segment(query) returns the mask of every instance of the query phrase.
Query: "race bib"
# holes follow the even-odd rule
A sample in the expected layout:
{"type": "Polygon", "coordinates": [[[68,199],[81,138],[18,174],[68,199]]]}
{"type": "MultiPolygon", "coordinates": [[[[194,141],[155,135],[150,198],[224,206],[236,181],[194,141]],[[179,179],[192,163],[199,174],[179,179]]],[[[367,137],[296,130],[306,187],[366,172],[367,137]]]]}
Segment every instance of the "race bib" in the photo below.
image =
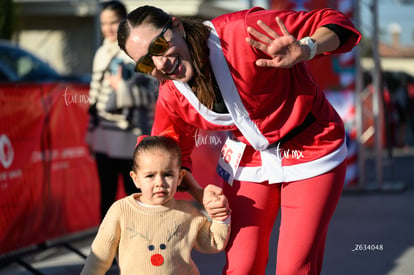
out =
{"type": "Polygon", "coordinates": [[[244,143],[227,138],[226,142],[222,148],[220,156],[218,161],[218,165],[216,170],[219,176],[223,178],[227,182],[232,185],[235,174],[239,166],[239,164],[246,146],[244,143]]]}

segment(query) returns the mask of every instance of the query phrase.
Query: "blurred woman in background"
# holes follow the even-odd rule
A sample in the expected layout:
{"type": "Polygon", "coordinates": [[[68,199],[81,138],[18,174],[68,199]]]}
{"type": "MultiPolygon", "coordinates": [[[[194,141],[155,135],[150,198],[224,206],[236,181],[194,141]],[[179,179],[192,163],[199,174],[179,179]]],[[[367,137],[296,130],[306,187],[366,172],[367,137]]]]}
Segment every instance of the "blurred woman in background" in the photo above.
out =
{"type": "Polygon", "coordinates": [[[138,191],[129,175],[132,165],[132,157],[131,152],[135,146],[138,135],[149,133],[152,123],[152,106],[155,100],[158,82],[150,76],[134,72],[134,63],[119,47],[117,41],[117,31],[119,24],[127,15],[127,11],[124,5],[118,1],[107,1],[101,3],[100,16],[100,25],[103,38],[103,42],[96,52],[93,60],[92,77],[89,96],[91,121],[88,133],[88,142],[95,156],[100,180],[101,200],[101,220],[105,215],[107,211],[116,198],[118,187],[118,179],[120,174],[123,178],[124,188],[127,195],[138,191]]]}

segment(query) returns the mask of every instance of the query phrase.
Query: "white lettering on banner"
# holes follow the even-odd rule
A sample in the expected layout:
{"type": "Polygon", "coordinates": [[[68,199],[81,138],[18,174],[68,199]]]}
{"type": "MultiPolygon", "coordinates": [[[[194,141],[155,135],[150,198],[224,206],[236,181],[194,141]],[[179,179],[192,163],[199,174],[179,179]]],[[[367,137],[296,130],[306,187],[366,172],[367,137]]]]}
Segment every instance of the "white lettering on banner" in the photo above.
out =
{"type": "MultiPolygon", "coordinates": [[[[9,180],[16,179],[22,176],[23,174],[21,169],[15,169],[17,170],[13,170],[5,172],[0,173],[0,182],[9,180]]],[[[7,186],[2,185],[2,188],[7,187],[7,186]]]]}
{"type": "Polygon", "coordinates": [[[34,151],[32,153],[32,162],[49,161],[54,160],[59,158],[59,151],[55,149],[51,149],[53,150],[34,151]]]}
{"type": "Polygon", "coordinates": [[[14,157],[14,150],[10,140],[7,135],[3,134],[0,137],[0,162],[5,169],[9,168],[11,165],[13,161],[14,157]]]}
{"type": "Polygon", "coordinates": [[[42,161],[50,161],[64,159],[72,159],[81,158],[87,155],[87,150],[83,147],[80,146],[76,147],[71,147],[65,148],[60,151],[56,149],[50,150],[37,151],[33,151],[32,154],[31,158],[33,163],[39,162],[42,161]]]}
{"type": "Polygon", "coordinates": [[[63,170],[69,168],[69,166],[68,162],[64,161],[60,161],[56,163],[53,163],[52,166],[52,170],[63,170]]]}
{"type": "Polygon", "coordinates": [[[38,162],[43,160],[43,155],[42,153],[38,151],[36,151],[32,152],[32,154],[31,159],[33,163],[38,162]]]}
{"type": "Polygon", "coordinates": [[[89,104],[90,102],[89,95],[70,92],[68,88],[66,87],[63,97],[64,97],[65,105],[68,106],[72,104],[89,104]]]}
{"type": "MultiPolygon", "coordinates": [[[[31,157],[32,163],[36,163],[46,161],[46,162],[55,161],[51,166],[52,170],[63,170],[69,168],[69,163],[65,160],[82,158],[87,155],[87,151],[84,147],[78,146],[80,147],[71,147],[65,148],[60,151],[56,149],[50,150],[37,151],[33,151],[31,157]]],[[[21,177],[23,173],[21,169],[10,170],[12,171],[0,172],[0,182],[4,182],[21,177]]],[[[3,184],[0,188],[7,188],[7,186],[3,184]]]]}
{"type": "MultiPolygon", "coordinates": [[[[7,169],[12,165],[14,158],[14,149],[10,140],[7,135],[3,134],[0,137],[0,162],[5,169],[7,169]]],[[[16,169],[8,171],[7,171],[0,173],[0,182],[3,182],[0,186],[1,189],[6,189],[8,186],[7,181],[9,180],[16,179],[20,177],[22,177],[23,174],[21,169],[16,169]]]]}
{"type": "Polygon", "coordinates": [[[215,135],[210,136],[207,134],[203,135],[199,134],[199,129],[197,129],[194,136],[195,142],[195,146],[198,147],[201,145],[214,145],[214,146],[218,145],[222,143],[221,138],[220,136],[213,136],[215,135]]]}
{"type": "Polygon", "coordinates": [[[63,150],[61,155],[62,159],[69,159],[78,158],[82,157],[86,155],[86,151],[84,147],[75,147],[73,148],[67,148],[63,150]]]}
{"type": "Polygon", "coordinates": [[[9,172],[9,179],[14,179],[22,176],[22,172],[19,168],[18,170],[14,170],[9,172]]]}
{"type": "Polygon", "coordinates": [[[0,173],[0,181],[5,181],[7,178],[7,172],[4,172],[0,173]]]}

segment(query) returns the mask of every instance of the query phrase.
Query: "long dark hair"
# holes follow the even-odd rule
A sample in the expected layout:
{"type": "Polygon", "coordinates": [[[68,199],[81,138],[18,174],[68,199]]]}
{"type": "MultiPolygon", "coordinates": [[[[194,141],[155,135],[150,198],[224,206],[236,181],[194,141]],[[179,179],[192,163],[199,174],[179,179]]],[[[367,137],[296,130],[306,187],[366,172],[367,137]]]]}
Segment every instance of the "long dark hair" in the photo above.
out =
{"type": "MultiPolygon", "coordinates": [[[[216,101],[215,91],[217,89],[209,61],[209,50],[207,46],[207,42],[210,32],[210,28],[204,25],[201,20],[193,18],[180,18],[186,34],[186,39],[192,59],[192,63],[195,73],[191,85],[193,91],[201,103],[211,109],[216,101]]],[[[167,23],[171,16],[162,10],[156,7],[144,5],[134,10],[127,15],[127,18],[120,23],[118,31],[118,43],[120,48],[126,52],[125,45],[132,29],[142,24],[153,24],[156,28],[161,28],[167,23]]]]}

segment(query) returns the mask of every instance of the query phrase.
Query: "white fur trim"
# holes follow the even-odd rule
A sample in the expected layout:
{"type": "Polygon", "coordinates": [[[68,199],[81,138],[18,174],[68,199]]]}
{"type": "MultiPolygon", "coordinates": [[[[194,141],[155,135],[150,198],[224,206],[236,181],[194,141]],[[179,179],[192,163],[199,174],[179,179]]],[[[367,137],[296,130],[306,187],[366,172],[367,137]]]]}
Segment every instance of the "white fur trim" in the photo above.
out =
{"type": "Polygon", "coordinates": [[[256,182],[260,182],[269,181],[270,184],[301,180],[313,177],[327,172],[338,166],[338,165],[344,161],[347,156],[347,150],[346,143],[345,141],[339,149],[325,156],[315,160],[304,163],[288,166],[282,166],[282,160],[275,150],[270,149],[261,151],[262,162],[262,166],[252,167],[239,167],[234,177],[234,180],[256,182]]]}
{"type": "Polygon", "coordinates": [[[205,24],[212,28],[208,43],[210,50],[210,54],[209,59],[221,92],[226,106],[236,125],[243,135],[256,150],[263,150],[267,148],[269,144],[268,140],[264,136],[254,122],[250,119],[249,115],[242,102],[237,89],[235,85],[222,50],[219,37],[213,25],[210,21],[206,21],[205,24]]]}

